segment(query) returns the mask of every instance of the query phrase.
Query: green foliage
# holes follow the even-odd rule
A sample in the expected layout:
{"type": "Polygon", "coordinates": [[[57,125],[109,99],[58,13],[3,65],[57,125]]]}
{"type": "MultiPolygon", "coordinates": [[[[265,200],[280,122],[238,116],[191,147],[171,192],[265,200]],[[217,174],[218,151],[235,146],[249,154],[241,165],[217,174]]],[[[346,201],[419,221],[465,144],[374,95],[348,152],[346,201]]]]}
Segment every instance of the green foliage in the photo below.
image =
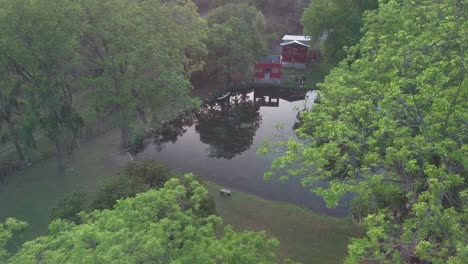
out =
{"type": "Polygon", "coordinates": [[[302,185],[323,196],[328,206],[336,206],[340,198],[349,191],[356,194],[352,204],[355,219],[362,222],[367,230],[367,237],[353,240],[350,245],[348,263],[404,263],[414,261],[436,263],[466,263],[468,254],[467,241],[467,189],[468,91],[465,78],[467,61],[465,53],[467,38],[468,19],[465,4],[459,0],[437,1],[392,1],[380,1],[378,11],[368,12],[364,17],[363,36],[358,45],[347,49],[347,58],[327,76],[325,82],[320,85],[321,102],[301,115],[302,124],[297,131],[300,141],[291,140],[280,145],[287,147],[287,152],[271,164],[273,169],[289,176],[301,177],[302,185]]]}
{"type": "MultiPolygon", "coordinates": [[[[195,3],[204,10],[208,9],[212,9],[230,4],[244,4],[255,7],[265,15],[265,22],[264,33],[271,34],[275,34],[282,37],[285,34],[292,34],[299,33],[302,29],[302,28],[298,20],[302,13],[304,8],[309,4],[310,0],[290,0],[286,1],[282,0],[194,0],[195,3]]],[[[275,43],[279,38],[266,42],[269,43],[275,43]]]]}
{"type": "Polygon", "coordinates": [[[135,120],[139,120],[145,124],[154,121],[159,117],[158,113],[172,109],[179,109],[182,105],[192,103],[188,96],[188,92],[191,85],[188,78],[192,72],[202,69],[203,65],[201,58],[207,51],[203,41],[206,37],[206,23],[198,14],[194,5],[191,1],[164,1],[156,0],[146,1],[112,0],[99,1],[81,0],[81,5],[87,14],[86,19],[87,25],[83,32],[82,45],[82,55],[88,67],[97,73],[88,80],[96,93],[95,107],[99,109],[112,109],[119,115],[118,123],[122,131],[122,145],[129,146],[131,139],[131,126],[135,120]]]}
{"type": "Polygon", "coordinates": [[[86,204],[87,206],[87,200],[86,193],[82,192],[73,192],[65,197],[64,199],[60,201],[56,208],[52,208],[51,219],[53,220],[61,218],[62,219],[66,219],[72,222],[77,223],[81,223],[81,219],[78,215],[78,213],[87,209],[86,204]]]}
{"type": "Polygon", "coordinates": [[[378,4],[378,0],[314,0],[307,9],[303,13],[301,21],[304,27],[304,34],[312,37],[313,41],[318,44],[323,37],[326,36],[321,48],[324,55],[331,61],[338,61],[346,57],[344,47],[350,47],[356,44],[362,36],[360,30],[363,24],[362,15],[367,10],[373,10],[377,8],[378,4]]]}
{"type": "Polygon", "coordinates": [[[152,188],[158,188],[162,187],[169,178],[173,177],[173,173],[166,167],[153,161],[135,161],[127,164],[124,170],[124,174],[130,177],[137,178],[141,178],[144,183],[148,185],[152,188]]]}
{"type": "Polygon", "coordinates": [[[258,58],[266,54],[266,47],[265,42],[261,34],[264,24],[262,12],[257,11],[255,7],[242,4],[228,4],[210,11],[207,15],[207,20],[209,25],[207,46],[209,50],[207,61],[213,62],[218,72],[219,78],[222,84],[227,86],[234,82],[248,82],[252,80],[252,73],[251,68],[258,58]],[[240,73],[241,78],[237,77],[240,73]]]}
{"type": "Polygon", "coordinates": [[[77,56],[76,50],[78,45],[78,34],[80,27],[81,9],[73,1],[39,0],[10,0],[0,2],[0,26],[2,33],[0,37],[0,61],[4,62],[1,66],[15,81],[4,86],[20,86],[24,91],[24,97],[28,102],[28,109],[46,136],[55,143],[59,168],[63,169],[62,158],[63,153],[62,144],[64,130],[70,130],[76,135],[82,123],[82,119],[73,108],[72,100],[73,70],[77,56]]]}
{"type": "Polygon", "coordinates": [[[8,259],[9,255],[9,253],[5,248],[6,245],[10,238],[12,237],[13,233],[18,232],[22,230],[27,227],[27,224],[24,222],[16,220],[17,219],[7,218],[4,223],[0,223],[0,261],[4,261],[8,259]]]}
{"type": "Polygon", "coordinates": [[[5,65],[0,63],[0,139],[1,137],[0,143],[11,142],[15,145],[17,154],[19,160],[24,160],[25,156],[23,152],[23,144],[28,143],[28,139],[33,137],[33,130],[29,129],[23,129],[29,120],[27,117],[28,114],[25,108],[24,95],[24,91],[20,80],[6,70],[5,65]],[[5,129],[1,129],[3,125],[5,129]]]}
{"type": "Polygon", "coordinates": [[[214,24],[223,24],[227,22],[230,18],[234,17],[238,18],[251,25],[258,31],[261,32],[263,31],[265,24],[264,18],[262,13],[255,8],[255,6],[251,6],[246,4],[235,4],[229,3],[219,7],[212,10],[205,16],[209,26],[211,26],[214,24]]]}
{"type": "Polygon", "coordinates": [[[77,225],[61,220],[56,220],[49,225],[50,234],[25,243],[18,253],[8,259],[7,263],[19,263],[23,264],[40,262],[49,263],[110,263],[114,262],[125,263],[273,263],[276,259],[274,251],[278,246],[278,242],[273,239],[268,239],[264,232],[235,232],[231,227],[225,227],[221,235],[217,236],[216,228],[222,225],[221,218],[214,216],[200,216],[196,214],[208,192],[192,175],[187,175],[183,177],[191,189],[190,191],[176,179],[169,180],[164,187],[158,190],[152,190],[138,195],[134,198],[120,200],[112,210],[94,211],[90,213],[82,213],[83,224],[77,225]],[[187,203],[191,203],[191,207],[185,207],[187,203]]]}
{"type": "Polygon", "coordinates": [[[144,192],[152,188],[160,188],[171,178],[175,176],[168,168],[152,161],[133,161],[126,165],[121,175],[112,179],[104,185],[98,192],[95,199],[92,202],[90,208],[87,210],[101,209],[111,209],[116,204],[117,200],[132,197],[139,193],[144,192]]]}
{"type": "Polygon", "coordinates": [[[119,0],[89,1],[4,0],[0,4],[0,90],[0,142],[15,145],[19,160],[25,159],[24,148],[36,148],[34,136],[47,136],[55,146],[59,168],[63,169],[63,157],[67,142],[75,142],[86,119],[88,132],[99,125],[97,120],[89,118],[91,113],[100,120],[111,115],[107,122],[116,123],[122,129],[122,142],[126,147],[132,139],[132,126],[144,127],[158,121],[160,117],[198,103],[188,96],[191,85],[189,81],[190,74],[205,67],[202,58],[206,53],[206,22],[199,15],[192,1],[167,1],[157,0],[141,1],[119,0]],[[79,112],[75,109],[74,96],[83,94],[85,87],[94,98],[87,98],[77,107],[94,109],[79,112]]]}
{"type": "MultiPolygon", "coordinates": [[[[170,178],[178,177],[187,190],[190,196],[192,189],[191,183],[192,179],[188,180],[178,175],[164,166],[153,161],[134,161],[127,164],[120,175],[105,182],[90,202],[87,194],[82,192],[76,192],[66,196],[53,210],[51,216],[51,220],[60,219],[64,219],[78,224],[82,223],[78,213],[82,211],[88,211],[108,209],[112,209],[118,200],[136,196],[139,193],[145,192],[151,189],[160,189],[170,178]]],[[[216,214],[216,209],[213,197],[207,195],[202,201],[198,211],[202,216],[206,216],[216,214]]],[[[191,207],[191,203],[184,206],[191,207]]],[[[196,177],[192,178],[199,181],[196,177]]]]}
{"type": "Polygon", "coordinates": [[[120,175],[116,178],[111,180],[100,189],[91,205],[91,209],[99,209],[99,210],[112,208],[117,202],[117,200],[122,199],[129,197],[133,197],[137,194],[146,191],[150,189],[149,185],[145,184],[144,179],[140,177],[131,175],[123,174],[125,175],[120,175]]]}
{"type": "Polygon", "coordinates": [[[130,197],[134,197],[138,193],[144,192],[152,188],[160,188],[171,178],[175,175],[166,167],[152,161],[135,161],[127,164],[124,169],[123,173],[103,186],[99,191],[96,198],[92,203],[91,210],[98,209],[111,209],[119,199],[130,197]]]}

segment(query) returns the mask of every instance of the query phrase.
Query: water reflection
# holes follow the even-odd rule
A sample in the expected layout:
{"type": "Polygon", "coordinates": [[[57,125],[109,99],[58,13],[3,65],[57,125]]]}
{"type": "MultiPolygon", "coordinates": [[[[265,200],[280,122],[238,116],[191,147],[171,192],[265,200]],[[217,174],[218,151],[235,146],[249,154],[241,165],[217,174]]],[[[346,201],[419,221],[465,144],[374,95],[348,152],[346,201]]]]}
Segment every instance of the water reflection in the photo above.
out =
{"type": "Polygon", "coordinates": [[[167,123],[158,131],[154,131],[145,141],[145,147],[137,155],[137,159],[149,159],[164,163],[173,169],[183,172],[192,172],[204,179],[232,189],[256,195],[271,200],[292,203],[312,209],[316,212],[339,217],[346,216],[348,212],[347,201],[343,201],[337,208],[327,209],[322,198],[316,196],[301,186],[300,179],[292,178],[286,182],[282,182],[275,178],[269,181],[263,180],[263,174],[270,169],[273,160],[282,153],[273,153],[267,156],[258,156],[256,153],[264,140],[275,141],[284,141],[291,137],[295,137],[293,126],[298,124],[298,112],[305,107],[311,107],[315,96],[314,92],[303,92],[279,89],[275,87],[264,87],[253,90],[232,94],[220,100],[216,100],[205,105],[197,113],[186,113],[177,119],[167,123]],[[277,131],[277,123],[282,123],[283,130],[277,131]]]}
{"type": "Polygon", "coordinates": [[[259,106],[272,107],[279,107],[280,99],[284,100],[288,102],[294,102],[298,101],[305,100],[306,96],[305,92],[283,89],[267,87],[259,87],[254,90],[254,98],[255,104],[259,106]]]}
{"type": "Polygon", "coordinates": [[[214,100],[202,106],[198,112],[185,112],[177,118],[169,122],[164,123],[158,130],[151,130],[146,133],[146,137],[142,145],[136,150],[136,154],[145,150],[148,145],[153,145],[157,151],[162,151],[167,143],[175,143],[179,137],[188,131],[188,128],[194,126],[196,132],[199,136],[201,142],[208,145],[207,152],[209,158],[216,158],[231,159],[247,150],[251,148],[254,138],[262,120],[260,113],[260,107],[280,107],[280,99],[290,102],[303,101],[307,94],[303,91],[295,91],[273,87],[259,87],[252,90],[247,90],[239,92],[234,92],[220,100],[214,100]]]}
{"type": "Polygon", "coordinates": [[[158,130],[148,130],[146,133],[145,138],[142,145],[139,146],[135,149],[134,154],[144,151],[148,145],[153,145],[157,151],[162,151],[167,143],[175,143],[180,136],[187,132],[187,128],[193,125],[196,120],[196,114],[193,112],[185,112],[177,118],[169,122],[164,122],[158,130]]]}
{"type": "Polygon", "coordinates": [[[205,105],[198,114],[197,123],[194,130],[199,134],[201,142],[209,145],[208,152],[208,157],[217,158],[231,159],[237,155],[247,150],[252,146],[254,137],[261,123],[261,117],[259,111],[260,107],[254,104],[247,92],[231,94],[228,98],[205,105]]]}

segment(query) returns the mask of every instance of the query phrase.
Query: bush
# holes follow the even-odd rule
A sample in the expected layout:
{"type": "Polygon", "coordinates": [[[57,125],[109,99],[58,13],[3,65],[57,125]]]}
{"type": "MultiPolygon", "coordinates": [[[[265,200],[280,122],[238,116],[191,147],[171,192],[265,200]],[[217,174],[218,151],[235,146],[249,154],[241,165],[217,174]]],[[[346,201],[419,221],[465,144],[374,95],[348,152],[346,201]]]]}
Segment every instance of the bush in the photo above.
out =
{"type": "Polygon", "coordinates": [[[117,200],[125,198],[133,197],[140,192],[144,192],[150,189],[150,186],[146,184],[141,178],[135,177],[130,177],[127,175],[121,175],[106,184],[99,190],[95,199],[91,204],[91,210],[97,209],[100,210],[107,209],[111,209],[115,205],[117,200]]]}
{"type": "MultiPolygon", "coordinates": [[[[215,200],[212,194],[207,194],[204,199],[200,202],[200,207],[196,210],[194,211],[196,215],[202,217],[206,217],[210,215],[216,215],[216,209],[215,200]]],[[[189,197],[193,195],[193,189],[191,185],[190,187],[190,183],[194,180],[198,182],[203,185],[203,181],[198,177],[191,174],[190,173],[190,177],[180,177],[180,183],[186,188],[187,192],[186,196],[189,197]]],[[[193,204],[189,203],[185,205],[188,208],[193,208],[193,204]]]]}
{"type": "Polygon", "coordinates": [[[51,221],[59,218],[68,220],[77,224],[81,224],[81,220],[77,214],[82,211],[86,210],[87,202],[86,193],[82,192],[74,192],[64,197],[64,199],[60,201],[57,207],[53,208],[51,215],[51,221]]]}
{"type": "MultiPolygon", "coordinates": [[[[172,178],[177,177],[188,191],[187,197],[191,196],[193,191],[190,185],[191,180],[176,174],[166,167],[153,161],[134,161],[127,164],[120,175],[111,179],[103,185],[97,193],[95,199],[91,201],[89,206],[86,198],[86,194],[82,192],[73,193],[62,200],[57,207],[53,209],[51,218],[55,219],[59,218],[66,219],[78,224],[82,222],[76,214],[82,211],[88,211],[108,209],[112,209],[118,200],[126,198],[134,197],[139,193],[145,192],[151,189],[161,189],[167,181],[172,178]]],[[[203,217],[216,214],[215,201],[211,195],[207,195],[201,203],[201,205],[196,211],[190,199],[182,201],[186,209],[193,209],[196,214],[203,217]]],[[[196,180],[201,183],[202,181],[195,177],[196,180]]]]}
{"type": "Polygon", "coordinates": [[[124,174],[128,177],[137,178],[141,179],[144,183],[148,185],[152,188],[159,188],[163,186],[170,178],[175,177],[171,170],[164,166],[153,161],[134,161],[127,164],[124,170],[124,174]]]}
{"type": "Polygon", "coordinates": [[[145,146],[145,135],[144,131],[135,131],[132,139],[128,147],[129,147],[130,154],[131,153],[135,154],[144,150],[145,146]]]}

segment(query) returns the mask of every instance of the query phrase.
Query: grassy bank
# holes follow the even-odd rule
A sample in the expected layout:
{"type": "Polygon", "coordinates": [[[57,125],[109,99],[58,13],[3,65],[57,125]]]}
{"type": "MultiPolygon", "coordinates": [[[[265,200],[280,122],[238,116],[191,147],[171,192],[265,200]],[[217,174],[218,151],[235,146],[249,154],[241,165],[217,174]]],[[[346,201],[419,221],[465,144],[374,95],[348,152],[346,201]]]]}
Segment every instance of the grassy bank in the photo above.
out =
{"type": "Polygon", "coordinates": [[[359,236],[361,233],[360,229],[349,219],[339,219],[316,214],[308,210],[294,205],[274,202],[265,200],[255,196],[239,192],[233,192],[232,197],[221,196],[219,192],[221,187],[215,184],[207,182],[206,186],[215,198],[217,211],[225,223],[231,225],[238,230],[252,230],[257,231],[264,230],[270,235],[276,238],[280,241],[281,245],[278,253],[281,259],[287,258],[304,263],[340,263],[345,258],[347,251],[346,247],[349,241],[350,237],[359,236]]]}

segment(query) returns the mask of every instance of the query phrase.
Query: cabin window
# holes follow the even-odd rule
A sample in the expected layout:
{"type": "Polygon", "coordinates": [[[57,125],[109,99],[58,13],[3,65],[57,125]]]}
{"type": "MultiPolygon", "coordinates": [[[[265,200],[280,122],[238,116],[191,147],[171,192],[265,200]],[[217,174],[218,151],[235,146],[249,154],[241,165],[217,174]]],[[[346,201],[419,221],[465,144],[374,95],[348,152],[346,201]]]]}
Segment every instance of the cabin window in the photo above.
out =
{"type": "Polygon", "coordinates": [[[259,67],[260,68],[256,68],[256,72],[258,73],[262,73],[263,71],[263,69],[259,67]]]}
{"type": "Polygon", "coordinates": [[[279,68],[273,68],[272,71],[272,73],[279,73],[279,68]]]}

